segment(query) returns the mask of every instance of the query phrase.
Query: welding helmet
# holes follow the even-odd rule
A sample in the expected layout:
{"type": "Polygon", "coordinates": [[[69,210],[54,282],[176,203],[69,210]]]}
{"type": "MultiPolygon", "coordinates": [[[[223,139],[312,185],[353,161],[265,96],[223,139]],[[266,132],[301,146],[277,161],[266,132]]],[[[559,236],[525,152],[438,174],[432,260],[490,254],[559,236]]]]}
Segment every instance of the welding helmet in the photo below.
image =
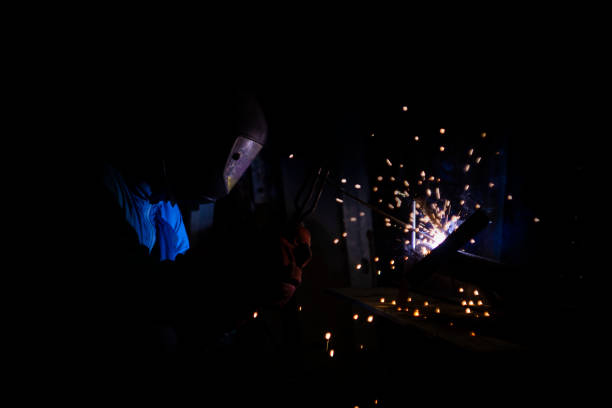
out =
{"type": "MultiPolygon", "coordinates": [[[[170,148],[164,164],[167,176],[173,191],[178,199],[203,203],[210,203],[228,194],[241,178],[263,147],[267,137],[267,123],[260,105],[253,95],[235,91],[229,91],[224,93],[205,96],[205,100],[195,104],[181,115],[191,115],[185,122],[191,125],[181,131],[190,135],[187,141],[181,140],[182,144],[178,150],[170,148]]],[[[179,129],[182,124],[176,124],[179,129]]]]}

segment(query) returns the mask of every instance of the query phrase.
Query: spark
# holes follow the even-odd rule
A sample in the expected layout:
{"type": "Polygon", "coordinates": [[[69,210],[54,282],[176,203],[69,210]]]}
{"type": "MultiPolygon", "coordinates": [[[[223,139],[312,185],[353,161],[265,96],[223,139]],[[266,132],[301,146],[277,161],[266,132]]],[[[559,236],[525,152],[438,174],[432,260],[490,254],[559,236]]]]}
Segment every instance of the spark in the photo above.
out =
{"type": "Polygon", "coordinates": [[[403,106],[402,109],[404,112],[408,110],[408,107],[407,106],[403,106]]]}
{"type": "Polygon", "coordinates": [[[367,321],[368,323],[372,323],[374,319],[374,317],[375,316],[372,315],[368,316],[367,321]]]}
{"type": "Polygon", "coordinates": [[[482,138],[484,138],[488,135],[487,134],[486,132],[482,132],[481,135],[482,138]]]}
{"type": "Polygon", "coordinates": [[[537,217],[535,217],[534,220],[535,223],[539,223],[540,221],[541,220],[537,217]]]}
{"type": "Polygon", "coordinates": [[[465,191],[469,190],[470,187],[469,184],[466,184],[464,188],[465,191]]]}
{"type": "Polygon", "coordinates": [[[294,156],[294,154],[290,154],[289,157],[289,159],[292,159],[294,156]]]}
{"type": "Polygon", "coordinates": [[[496,185],[492,182],[489,183],[489,188],[492,188],[496,185]]]}
{"type": "Polygon", "coordinates": [[[387,165],[391,167],[392,165],[391,161],[387,158],[386,161],[387,165]]]}
{"type": "Polygon", "coordinates": [[[379,303],[385,303],[385,298],[383,297],[382,298],[381,297],[379,301],[381,302],[379,303]]]}
{"type": "Polygon", "coordinates": [[[482,158],[481,157],[477,157],[475,161],[477,164],[480,163],[480,162],[482,158]]]}
{"type": "Polygon", "coordinates": [[[513,199],[512,195],[508,195],[507,198],[507,200],[512,200],[513,199]]]}
{"type": "Polygon", "coordinates": [[[355,184],[355,189],[361,189],[361,185],[359,184],[355,184]]]}
{"type": "Polygon", "coordinates": [[[471,314],[471,309],[470,308],[466,308],[465,311],[466,314],[471,314]]]}
{"type": "Polygon", "coordinates": [[[346,238],[348,235],[348,233],[347,232],[343,232],[342,235],[342,237],[346,238]]]}
{"type": "Polygon", "coordinates": [[[331,349],[329,352],[330,357],[334,357],[334,349],[331,349]]]}
{"type": "Polygon", "coordinates": [[[470,164],[466,164],[464,167],[464,172],[468,172],[470,168],[470,164]]]}
{"type": "Polygon", "coordinates": [[[339,203],[343,203],[343,200],[339,198],[336,198],[336,201],[339,203]]]}
{"type": "Polygon", "coordinates": [[[446,130],[443,128],[440,129],[440,134],[445,134],[446,130]]]}
{"type": "Polygon", "coordinates": [[[383,177],[382,176],[378,176],[377,179],[378,181],[382,181],[383,179],[383,177]]]}
{"type": "Polygon", "coordinates": [[[362,268],[362,264],[357,264],[356,267],[357,270],[360,270],[362,268]]]}
{"type": "Polygon", "coordinates": [[[374,262],[378,262],[379,261],[379,257],[378,256],[374,258],[374,262]]]}
{"type": "Polygon", "coordinates": [[[474,290],[473,293],[475,296],[479,296],[479,291],[478,290],[474,290]]]}
{"type": "Polygon", "coordinates": [[[415,136],[414,139],[415,141],[419,141],[419,136],[415,136]]]}
{"type": "Polygon", "coordinates": [[[378,187],[376,186],[373,187],[373,192],[377,192],[378,191],[378,187]]]}
{"type": "Polygon", "coordinates": [[[444,146],[440,146],[440,150],[442,153],[445,149],[445,147],[444,146]]]}
{"type": "Polygon", "coordinates": [[[334,244],[338,244],[340,240],[337,238],[336,237],[333,241],[334,244]]]}
{"type": "Polygon", "coordinates": [[[420,316],[420,313],[418,309],[415,309],[413,313],[413,316],[418,317],[420,316]]]}
{"type": "Polygon", "coordinates": [[[326,332],[324,336],[324,337],[326,340],[330,340],[330,339],[332,335],[330,332],[326,332]]]}
{"type": "Polygon", "coordinates": [[[253,314],[253,318],[257,318],[258,316],[258,312],[254,312],[253,314]]]}
{"type": "Polygon", "coordinates": [[[341,183],[345,184],[346,182],[347,184],[347,179],[346,178],[342,178],[341,181],[341,183]]]}
{"type": "Polygon", "coordinates": [[[472,148],[468,151],[468,155],[471,156],[473,155],[474,151],[474,149],[472,148]]]}
{"type": "Polygon", "coordinates": [[[358,314],[354,314],[353,316],[353,320],[358,320],[359,319],[359,315],[358,314]]]}

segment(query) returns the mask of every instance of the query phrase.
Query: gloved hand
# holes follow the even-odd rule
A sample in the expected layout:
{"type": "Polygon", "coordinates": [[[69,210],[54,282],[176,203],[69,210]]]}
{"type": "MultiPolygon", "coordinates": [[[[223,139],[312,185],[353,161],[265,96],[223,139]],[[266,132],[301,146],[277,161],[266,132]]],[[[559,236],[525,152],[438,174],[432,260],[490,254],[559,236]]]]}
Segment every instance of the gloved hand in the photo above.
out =
{"type": "Polygon", "coordinates": [[[281,237],[281,262],[283,271],[282,294],[282,298],[281,305],[285,304],[291,297],[302,281],[302,269],[307,266],[312,257],[311,244],[311,236],[310,231],[301,225],[296,228],[292,238],[281,237]]]}

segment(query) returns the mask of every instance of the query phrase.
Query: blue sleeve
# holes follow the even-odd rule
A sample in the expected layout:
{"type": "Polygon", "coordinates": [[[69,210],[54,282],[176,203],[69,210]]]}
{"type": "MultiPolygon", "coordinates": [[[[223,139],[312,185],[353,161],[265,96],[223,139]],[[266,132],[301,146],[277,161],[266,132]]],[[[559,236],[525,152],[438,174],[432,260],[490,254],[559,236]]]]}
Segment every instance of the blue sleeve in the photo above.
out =
{"type": "MultiPolygon", "coordinates": [[[[162,245],[161,260],[174,260],[177,254],[184,254],[189,248],[189,241],[181,213],[177,204],[172,205],[170,202],[163,202],[161,209],[161,217],[172,230],[174,238],[171,246],[162,245]]],[[[163,234],[167,236],[171,234],[163,234]]]]}

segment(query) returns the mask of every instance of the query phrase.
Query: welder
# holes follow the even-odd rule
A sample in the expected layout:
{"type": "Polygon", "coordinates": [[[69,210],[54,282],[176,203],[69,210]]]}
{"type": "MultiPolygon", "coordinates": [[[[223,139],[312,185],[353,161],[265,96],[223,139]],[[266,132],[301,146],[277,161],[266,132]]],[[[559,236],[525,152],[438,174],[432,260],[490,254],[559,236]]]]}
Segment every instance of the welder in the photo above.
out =
{"type": "MultiPolygon", "coordinates": [[[[192,351],[211,346],[238,327],[261,306],[283,307],[293,295],[302,278],[302,270],[310,260],[310,233],[303,227],[293,226],[290,233],[281,237],[280,230],[271,228],[259,232],[247,222],[220,223],[219,206],[235,187],[266,142],[267,123],[260,105],[252,95],[228,90],[203,96],[190,104],[163,103],[163,108],[139,109],[146,112],[140,119],[151,133],[142,132],[135,149],[124,149],[104,161],[101,194],[96,198],[98,210],[93,249],[89,293],[96,312],[87,316],[88,335],[93,336],[98,350],[122,353],[145,353],[184,350],[192,351]],[[200,218],[204,214],[206,245],[200,245],[198,254],[191,249],[181,209],[199,209],[200,218]]],[[[239,218],[239,214],[226,213],[225,219],[239,218]]],[[[128,123],[139,122],[132,117],[128,123]]]]}

